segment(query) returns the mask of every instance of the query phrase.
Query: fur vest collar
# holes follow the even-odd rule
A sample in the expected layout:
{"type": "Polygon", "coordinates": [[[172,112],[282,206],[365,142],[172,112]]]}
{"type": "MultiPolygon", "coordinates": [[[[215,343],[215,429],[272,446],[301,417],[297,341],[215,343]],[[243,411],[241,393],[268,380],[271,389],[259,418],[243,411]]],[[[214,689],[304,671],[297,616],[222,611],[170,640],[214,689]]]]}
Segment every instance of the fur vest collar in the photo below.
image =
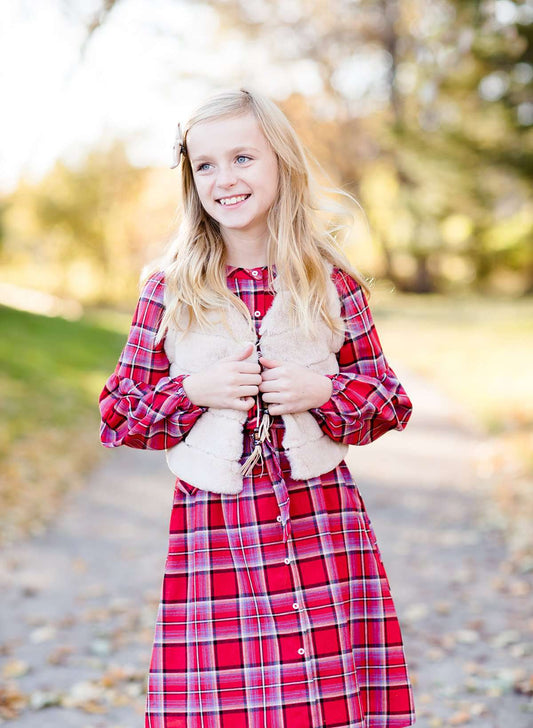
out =
{"type": "MultiPolygon", "coordinates": [[[[321,320],[312,339],[307,337],[297,328],[291,326],[288,311],[289,295],[277,276],[272,283],[276,294],[259,328],[260,341],[241,312],[229,304],[227,310],[230,333],[214,311],[208,313],[211,324],[208,331],[193,323],[187,335],[181,338],[174,326],[169,327],[165,340],[165,350],[170,363],[170,377],[197,372],[241,350],[249,342],[256,346],[247,360],[257,362],[260,354],[268,358],[296,362],[322,374],[336,374],[339,370],[335,353],[339,351],[344,341],[344,335],[334,335],[330,328],[321,320]]],[[[243,475],[248,475],[260,453],[261,445],[258,441],[250,458],[241,466],[244,442],[243,427],[249,412],[225,408],[208,408],[198,419],[183,440],[166,451],[167,464],[174,474],[197,488],[218,493],[239,493],[243,487],[243,475]]],[[[284,425],[282,444],[290,464],[292,478],[298,480],[313,478],[331,470],[343,460],[349,446],[335,441],[323,433],[310,411],[298,413],[281,415],[284,425]]],[[[332,264],[325,262],[328,272],[328,301],[330,316],[340,319],[340,302],[336,286],[331,278],[332,264]]],[[[271,418],[266,411],[260,426],[261,440],[266,436],[271,418]]],[[[187,314],[181,313],[180,328],[188,319],[187,314]]]]}

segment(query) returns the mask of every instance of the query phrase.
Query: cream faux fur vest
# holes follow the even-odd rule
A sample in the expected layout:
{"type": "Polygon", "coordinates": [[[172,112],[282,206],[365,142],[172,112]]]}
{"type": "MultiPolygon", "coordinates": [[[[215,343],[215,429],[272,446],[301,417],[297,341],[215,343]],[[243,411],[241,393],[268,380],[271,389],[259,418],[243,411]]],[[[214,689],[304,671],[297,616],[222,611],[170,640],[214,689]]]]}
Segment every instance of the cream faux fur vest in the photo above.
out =
{"type": "MultiPolygon", "coordinates": [[[[203,330],[196,324],[192,324],[188,334],[180,340],[174,327],[167,330],[164,347],[170,363],[170,377],[201,371],[221,359],[241,351],[247,343],[259,344],[262,355],[268,358],[296,362],[322,374],[336,374],[339,370],[335,353],[339,351],[344,341],[344,335],[335,335],[321,319],[315,337],[309,339],[297,328],[291,327],[287,309],[288,295],[277,276],[272,284],[276,293],[270,307],[259,326],[260,341],[241,312],[228,304],[228,322],[233,334],[233,339],[214,311],[208,314],[211,324],[209,330],[203,330]]],[[[243,472],[247,471],[239,462],[243,452],[244,438],[243,427],[249,412],[226,408],[208,408],[198,419],[183,440],[166,451],[167,462],[171,471],[181,479],[200,489],[220,493],[239,493],[243,487],[243,472]]],[[[349,446],[335,441],[323,433],[310,411],[298,413],[281,415],[285,427],[282,443],[290,464],[292,478],[298,480],[316,477],[336,467],[344,459],[349,446]]],[[[340,302],[336,286],[331,278],[332,264],[325,262],[329,275],[328,301],[330,314],[335,318],[340,319],[340,302]]],[[[257,362],[259,354],[255,347],[247,360],[257,362]]],[[[183,312],[180,327],[189,319],[183,312]]]]}

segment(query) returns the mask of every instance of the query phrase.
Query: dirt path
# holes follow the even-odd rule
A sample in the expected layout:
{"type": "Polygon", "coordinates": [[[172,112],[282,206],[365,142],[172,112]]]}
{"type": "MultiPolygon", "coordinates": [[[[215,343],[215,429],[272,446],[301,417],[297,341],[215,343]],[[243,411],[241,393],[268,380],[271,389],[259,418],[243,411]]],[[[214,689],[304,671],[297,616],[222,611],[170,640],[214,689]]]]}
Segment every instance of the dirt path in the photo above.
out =
{"type": "MultiPolygon", "coordinates": [[[[484,507],[488,485],[474,473],[482,439],[464,424],[464,416],[423,381],[396,368],[415,404],[412,419],[404,433],[391,432],[368,447],[351,448],[348,463],[361,491],[375,529],[403,629],[405,645],[414,686],[418,728],[465,725],[481,728],[530,728],[533,724],[533,703],[530,695],[533,666],[531,599],[531,573],[512,573],[499,532],[491,525],[484,507]]],[[[141,728],[143,715],[145,682],[165,558],[173,482],[162,454],[121,448],[107,453],[82,492],[71,494],[51,531],[35,539],[3,550],[1,558],[2,619],[0,637],[3,688],[0,697],[0,715],[17,717],[8,723],[23,728],[141,728]]]]}

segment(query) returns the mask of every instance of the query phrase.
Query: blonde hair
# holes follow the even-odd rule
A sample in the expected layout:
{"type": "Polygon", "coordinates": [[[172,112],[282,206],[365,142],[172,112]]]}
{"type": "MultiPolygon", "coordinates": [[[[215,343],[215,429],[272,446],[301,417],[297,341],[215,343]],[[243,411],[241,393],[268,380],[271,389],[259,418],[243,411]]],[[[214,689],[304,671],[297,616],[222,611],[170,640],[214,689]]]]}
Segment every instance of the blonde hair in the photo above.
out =
{"type": "MultiPolygon", "coordinates": [[[[233,117],[252,112],[277,157],[279,176],[278,194],[266,217],[269,236],[266,253],[271,286],[273,264],[290,297],[290,315],[293,324],[302,327],[306,333],[312,334],[314,322],[320,315],[332,330],[338,333],[342,322],[330,318],[327,305],[327,272],[324,264],[326,260],[351,275],[370,296],[370,287],[361,274],[353,267],[343,251],[338,235],[346,226],[332,223],[335,217],[346,215],[354,217],[345,206],[336,205],[332,210],[326,192],[344,195],[357,204],[355,198],[339,188],[320,186],[310,170],[309,158],[322,168],[304,147],[286,116],[275,103],[260,93],[242,88],[221,92],[209,98],[197,108],[183,128],[181,173],[182,195],[182,218],[176,235],[170,242],[162,256],[144,266],[140,279],[141,289],[155,272],[162,271],[165,277],[165,309],[155,341],[160,342],[171,322],[178,328],[183,309],[190,314],[186,332],[194,319],[201,328],[209,323],[204,311],[212,309],[222,311],[228,305],[236,306],[249,321],[253,331],[253,321],[246,304],[228,288],[226,278],[226,249],[217,221],[206,213],[197,194],[190,162],[186,149],[187,132],[196,124],[226,117],[233,117]]],[[[225,314],[222,321],[227,325],[225,314]]]]}

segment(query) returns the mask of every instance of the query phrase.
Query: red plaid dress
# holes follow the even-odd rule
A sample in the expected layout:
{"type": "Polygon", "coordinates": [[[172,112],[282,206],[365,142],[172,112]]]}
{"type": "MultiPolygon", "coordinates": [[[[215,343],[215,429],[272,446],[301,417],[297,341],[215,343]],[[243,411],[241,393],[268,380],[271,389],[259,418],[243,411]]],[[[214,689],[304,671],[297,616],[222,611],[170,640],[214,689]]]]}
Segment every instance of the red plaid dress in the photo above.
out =
{"type": "MultiPolygon", "coordinates": [[[[274,415],[270,443],[265,440],[263,462],[257,462],[239,494],[220,494],[201,490],[177,477],[170,520],[168,550],[147,685],[145,727],[155,728],[398,728],[414,724],[414,704],[400,628],[386,572],[364,502],[344,460],[330,472],[306,481],[293,481],[282,445],[283,421],[274,415]]],[[[161,272],[148,280],[137,304],[129,336],[116,368],[100,394],[101,440],[105,447],[168,448],[181,440],[206,408],[193,405],[182,387],[183,376],[171,378],[163,344],[154,347],[153,341],[163,309],[164,280],[161,272]]],[[[391,429],[403,430],[412,412],[411,401],[384,357],[363,289],[352,277],[334,267],[332,276],[338,290],[347,329],[343,346],[337,355],[341,372],[332,376],[332,397],[321,407],[310,410],[324,432],[333,439],[354,445],[365,445],[391,429]]],[[[250,269],[227,266],[227,286],[246,302],[258,328],[271,303],[266,266],[250,269]]],[[[251,452],[256,405],[248,415],[242,463],[251,452]]]]}

